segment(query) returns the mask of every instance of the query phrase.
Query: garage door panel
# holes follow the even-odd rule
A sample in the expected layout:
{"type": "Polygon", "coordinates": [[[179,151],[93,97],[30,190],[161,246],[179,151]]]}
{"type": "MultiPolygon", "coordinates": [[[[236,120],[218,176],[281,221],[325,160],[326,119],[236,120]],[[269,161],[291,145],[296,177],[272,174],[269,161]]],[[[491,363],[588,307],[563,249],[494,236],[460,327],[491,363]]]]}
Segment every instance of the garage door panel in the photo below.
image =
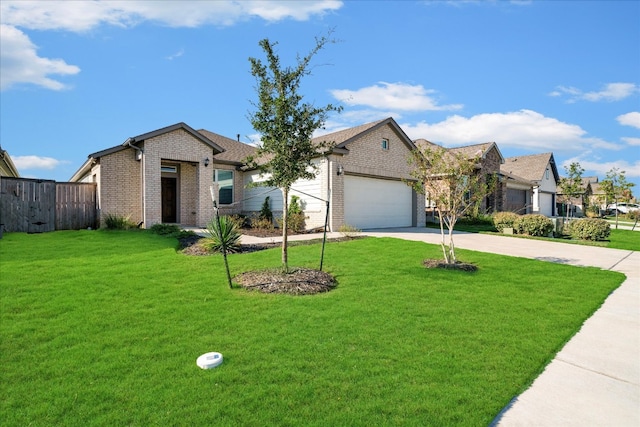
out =
{"type": "Polygon", "coordinates": [[[412,189],[402,182],[364,177],[345,176],[345,223],[363,229],[372,228],[403,227],[412,226],[412,189]]]}

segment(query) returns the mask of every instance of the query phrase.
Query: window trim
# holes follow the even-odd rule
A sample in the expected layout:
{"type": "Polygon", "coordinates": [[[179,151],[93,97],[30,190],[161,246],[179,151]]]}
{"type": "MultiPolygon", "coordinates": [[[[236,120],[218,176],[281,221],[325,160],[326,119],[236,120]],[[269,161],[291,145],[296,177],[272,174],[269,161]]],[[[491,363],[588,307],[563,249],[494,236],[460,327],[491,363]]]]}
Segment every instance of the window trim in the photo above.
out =
{"type": "Polygon", "coordinates": [[[233,205],[235,197],[234,191],[235,193],[235,171],[230,169],[214,169],[214,173],[213,180],[214,184],[216,185],[217,199],[220,205],[233,205]],[[220,196],[220,187],[219,172],[227,172],[231,173],[231,201],[228,203],[223,203],[220,196]]]}

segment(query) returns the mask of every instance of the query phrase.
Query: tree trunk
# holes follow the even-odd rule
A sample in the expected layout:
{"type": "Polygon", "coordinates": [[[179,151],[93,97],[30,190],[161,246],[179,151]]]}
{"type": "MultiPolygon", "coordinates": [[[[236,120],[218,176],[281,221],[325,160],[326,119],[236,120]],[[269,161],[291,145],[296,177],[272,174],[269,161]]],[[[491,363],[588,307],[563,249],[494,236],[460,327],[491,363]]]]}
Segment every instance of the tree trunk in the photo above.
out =
{"type": "Polygon", "coordinates": [[[284,272],[288,273],[289,269],[288,268],[288,198],[289,188],[283,188],[281,189],[283,196],[283,202],[282,239],[282,267],[284,272]]]}
{"type": "Polygon", "coordinates": [[[449,257],[447,261],[448,264],[455,264],[456,262],[455,249],[454,243],[453,236],[454,223],[450,225],[449,232],[449,257]]]}
{"type": "Polygon", "coordinates": [[[440,226],[441,236],[441,247],[443,252],[443,256],[446,263],[449,263],[448,259],[447,250],[445,239],[444,226],[442,212],[438,208],[438,213],[440,226]]]}

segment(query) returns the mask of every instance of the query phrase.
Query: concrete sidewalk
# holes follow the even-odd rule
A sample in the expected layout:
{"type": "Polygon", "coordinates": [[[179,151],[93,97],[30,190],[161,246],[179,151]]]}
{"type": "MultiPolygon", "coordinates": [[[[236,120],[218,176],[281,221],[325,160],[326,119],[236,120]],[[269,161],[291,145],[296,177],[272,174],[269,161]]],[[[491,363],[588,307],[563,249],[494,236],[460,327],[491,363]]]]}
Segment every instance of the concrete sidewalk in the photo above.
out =
{"type": "MultiPolygon", "coordinates": [[[[628,278],[583,325],[579,332],[570,340],[528,389],[514,400],[497,416],[492,425],[503,426],[640,426],[640,252],[522,239],[510,237],[467,233],[456,233],[454,240],[458,248],[581,266],[593,266],[624,273],[628,278]]],[[[391,237],[440,244],[440,230],[408,228],[370,231],[367,235],[378,237],[391,237]]]]}
{"type": "MultiPolygon", "coordinates": [[[[580,266],[592,266],[624,273],[628,278],[583,325],[579,332],[569,341],[528,389],[514,399],[495,419],[491,426],[554,426],[595,426],[640,427],[640,252],[516,238],[504,236],[457,232],[454,237],[457,248],[580,266]]],[[[440,244],[440,230],[424,228],[365,230],[362,235],[394,238],[440,244]]],[[[242,242],[246,244],[280,242],[281,237],[265,238],[243,236],[242,242]]],[[[322,233],[289,236],[290,240],[322,239],[322,233]]],[[[327,238],[341,237],[341,233],[327,233],[327,238]]]]}

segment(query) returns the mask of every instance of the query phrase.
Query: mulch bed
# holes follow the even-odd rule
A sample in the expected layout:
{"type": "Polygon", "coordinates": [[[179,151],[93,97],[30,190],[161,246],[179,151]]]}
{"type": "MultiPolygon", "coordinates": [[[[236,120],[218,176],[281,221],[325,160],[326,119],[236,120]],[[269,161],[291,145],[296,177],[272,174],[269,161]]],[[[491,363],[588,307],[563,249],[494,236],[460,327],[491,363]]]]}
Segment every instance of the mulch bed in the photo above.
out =
{"type": "Polygon", "coordinates": [[[306,295],[327,292],[338,286],[335,280],[330,274],[318,270],[302,268],[295,268],[288,273],[284,273],[280,270],[271,270],[251,271],[235,276],[234,281],[239,284],[245,289],[265,293],[283,293],[295,295],[306,295]]]}
{"type": "Polygon", "coordinates": [[[470,272],[474,272],[478,270],[478,267],[472,264],[459,262],[459,261],[453,264],[449,264],[444,261],[440,259],[427,259],[423,261],[423,265],[427,268],[435,268],[457,270],[470,272]]]}
{"type": "MultiPolygon", "coordinates": [[[[307,295],[328,292],[337,286],[335,279],[330,274],[318,270],[302,268],[295,268],[285,274],[280,269],[263,270],[246,272],[234,277],[234,281],[247,290],[269,293],[279,293],[297,295],[307,295]]],[[[213,254],[201,245],[203,237],[196,235],[184,237],[180,239],[180,251],[187,255],[203,256],[213,254]]],[[[242,245],[242,254],[281,246],[281,243],[265,243],[261,244],[242,245]]]]}

